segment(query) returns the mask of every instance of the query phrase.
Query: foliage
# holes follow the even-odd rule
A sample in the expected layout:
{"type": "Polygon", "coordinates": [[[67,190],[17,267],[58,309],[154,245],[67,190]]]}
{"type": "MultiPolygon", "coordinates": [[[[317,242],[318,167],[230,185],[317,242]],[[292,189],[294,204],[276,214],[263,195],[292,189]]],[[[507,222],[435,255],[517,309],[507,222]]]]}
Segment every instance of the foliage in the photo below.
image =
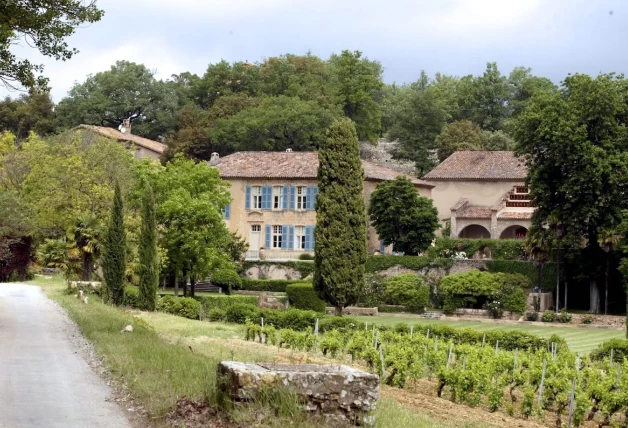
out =
{"type": "Polygon", "coordinates": [[[576,73],[565,78],[560,93],[541,93],[531,99],[515,125],[515,138],[518,143],[518,153],[526,157],[529,173],[527,183],[531,191],[532,202],[537,208],[531,221],[536,228],[548,227],[565,232],[560,244],[564,248],[579,248],[582,242],[586,242],[588,254],[590,281],[590,312],[599,313],[600,294],[595,273],[601,263],[600,236],[607,230],[613,230],[620,224],[622,210],[628,207],[624,197],[628,173],[628,154],[625,150],[628,86],[623,76],[603,74],[594,78],[576,73]]]}
{"type": "Polygon", "coordinates": [[[249,245],[245,239],[237,234],[237,232],[229,232],[229,238],[227,242],[226,246],[224,250],[229,256],[234,263],[239,264],[243,264],[245,261],[245,255],[249,248],[249,245]]]}
{"type": "Polygon", "coordinates": [[[159,281],[159,262],[157,248],[157,231],[155,207],[155,201],[152,189],[149,183],[145,183],[144,196],[142,200],[141,214],[142,220],[140,235],[139,256],[139,272],[140,308],[149,311],[155,310],[156,300],[156,293],[159,281]]]}
{"type": "Polygon", "coordinates": [[[288,285],[303,283],[310,284],[310,282],[301,280],[272,280],[254,279],[242,278],[242,284],[241,286],[243,290],[257,291],[278,292],[285,292],[288,285]]]}
{"type": "Polygon", "coordinates": [[[545,322],[551,323],[555,321],[556,319],[556,315],[553,311],[549,310],[545,310],[547,311],[544,311],[542,317],[542,321],[545,322]]]}
{"type": "Polygon", "coordinates": [[[394,181],[384,181],[378,184],[370,199],[369,212],[370,220],[378,235],[385,245],[393,245],[393,251],[403,253],[407,255],[415,255],[427,249],[435,237],[434,233],[439,227],[437,209],[433,207],[431,199],[420,196],[412,181],[400,175],[394,181]]]}
{"type": "Polygon", "coordinates": [[[324,312],[326,307],[326,303],[320,299],[310,283],[289,284],[286,288],[286,292],[291,306],[297,309],[308,310],[312,310],[318,312],[324,312]]]}
{"type": "Polygon", "coordinates": [[[111,301],[114,305],[119,305],[122,303],[124,291],[124,279],[126,264],[126,233],[124,225],[122,197],[120,187],[116,184],[108,227],[103,240],[102,263],[103,276],[106,290],[104,297],[106,301],[111,301]]]}
{"type": "MultiPolygon", "coordinates": [[[[520,274],[525,276],[529,279],[530,283],[538,286],[538,273],[539,269],[533,262],[521,260],[487,260],[485,263],[487,268],[490,272],[497,273],[499,272],[506,273],[520,274]]],[[[541,288],[545,290],[550,290],[554,288],[556,278],[555,263],[551,262],[545,262],[541,267],[541,288]]]]}
{"type": "Polygon", "coordinates": [[[503,315],[503,306],[501,302],[497,301],[489,301],[484,304],[483,309],[487,310],[494,319],[498,319],[502,317],[503,315]]]}
{"type": "Polygon", "coordinates": [[[140,303],[141,299],[140,290],[138,287],[128,285],[124,287],[123,298],[121,304],[126,307],[140,308],[140,303]]]}
{"type": "Polygon", "coordinates": [[[431,262],[430,258],[417,256],[401,256],[380,255],[376,256],[368,256],[366,264],[366,272],[371,273],[379,272],[387,269],[391,267],[398,266],[414,270],[420,270],[429,266],[431,262]]]}
{"type": "Polygon", "coordinates": [[[614,361],[620,362],[623,360],[628,360],[628,339],[611,339],[599,345],[598,348],[591,352],[591,359],[599,361],[610,357],[611,350],[613,351],[614,361]]]}
{"type": "Polygon", "coordinates": [[[65,39],[73,34],[76,28],[83,24],[98,22],[102,17],[104,12],[98,9],[95,1],[86,3],[78,0],[58,0],[52,3],[47,3],[45,9],[38,2],[9,2],[2,5],[2,14],[5,18],[0,28],[0,80],[7,88],[15,88],[20,85],[30,88],[37,86],[44,88],[48,81],[44,76],[35,76],[43,71],[43,65],[32,64],[29,60],[22,58],[11,52],[12,47],[24,38],[29,46],[36,47],[40,54],[60,60],[70,59],[78,51],[69,47],[65,39]]]}
{"type": "Polygon", "coordinates": [[[65,269],[67,261],[66,244],[65,239],[45,239],[43,243],[39,245],[37,252],[37,260],[43,267],[52,268],[65,269]]]}
{"type": "Polygon", "coordinates": [[[234,295],[205,295],[198,295],[194,297],[197,300],[202,304],[203,312],[206,313],[214,308],[224,310],[230,306],[238,304],[247,304],[257,306],[258,300],[258,296],[234,295]]]}
{"type": "Polygon", "coordinates": [[[593,316],[591,315],[584,315],[582,318],[582,323],[585,324],[592,324],[594,320],[593,316]]]}
{"type": "Polygon", "coordinates": [[[386,280],[385,303],[393,305],[402,305],[407,307],[411,312],[420,313],[424,312],[425,308],[429,303],[429,289],[421,278],[415,274],[403,274],[391,277],[386,280]]]}
{"type": "Polygon", "coordinates": [[[570,323],[572,319],[572,315],[568,313],[565,309],[562,309],[558,315],[557,314],[556,319],[558,322],[565,323],[570,323]]]}
{"type": "Polygon", "coordinates": [[[169,296],[165,296],[158,299],[156,306],[156,310],[191,319],[199,319],[201,308],[201,303],[192,298],[169,296]]]}
{"type": "Polygon", "coordinates": [[[365,307],[375,307],[383,302],[386,289],[386,279],[384,276],[377,274],[373,274],[367,273],[365,276],[365,286],[362,291],[362,293],[358,300],[359,305],[365,307]]]}
{"type": "Polygon", "coordinates": [[[224,321],[226,318],[226,310],[225,310],[218,308],[211,308],[207,313],[207,319],[214,322],[217,321],[224,321]]]}
{"type": "Polygon", "coordinates": [[[120,120],[130,117],[132,113],[139,111],[140,115],[132,124],[132,128],[129,132],[155,140],[160,136],[165,136],[173,132],[176,122],[176,115],[178,108],[178,98],[176,92],[164,82],[156,79],[151,71],[143,65],[125,61],[117,61],[109,70],[88,76],[84,83],[76,83],[70,90],[67,97],[60,101],[55,111],[60,126],[70,128],[81,124],[100,125],[105,120],[109,126],[117,126],[120,120]]]}
{"type": "Polygon", "coordinates": [[[434,246],[430,247],[428,253],[432,257],[452,258],[456,253],[463,252],[470,257],[478,251],[483,252],[490,249],[492,259],[507,260],[523,260],[525,257],[522,240],[467,239],[440,237],[436,239],[434,246]]]}
{"type": "Polygon", "coordinates": [[[220,269],[211,274],[211,283],[214,285],[220,286],[223,292],[227,295],[231,294],[231,291],[234,290],[240,289],[242,284],[242,280],[240,276],[234,270],[228,269],[220,269]]]}
{"type": "Polygon", "coordinates": [[[438,148],[438,157],[441,162],[451,155],[455,151],[469,150],[473,151],[482,149],[483,143],[481,136],[481,129],[475,124],[468,120],[462,120],[449,123],[444,126],[441,132],[435,139],[435,144],[438,148]]]}
{"type": "Polygon", "coordinates": [[[359,145],[354,125],[348,118],[334,122],[331,127],[328,138],[319,151],[318,186],[319,190],[316,207],[315,250],[315,268],[313,284],[321,299],[330,303],[336,308],[336,313],[340,316],[343,308],[356,302],[364,285],[364,272],[367,255],[367,223],[363,189],[364,174],[359,154],[359,145]]]}
{"type": "Polygon", "coordinates": [[[307,253],[303,253],[299,255],[299,260],[304,261],[313,261],[314,259],[314,258],[311,254],[307,253]]]}
{"type": "MultiPolygon", "coordinates": [[[[28,94],[24,94],[14,100],[7,96],[4,101],[0,101],[0,132],[7,131],[13,134],[18,142],[27,138],[31,132],[41,136],[45,136],[54,132],[56,127],[54,121],[54,104],[48,92],[36,90],[31,90],[28,94]]],[[[0,148],[0,156],[4,150],[0,148]]]]}
{"type": "Polygon", "coordinates": [[[81,279],[84,281],[90,281],[92,275],[94,263],[99,256],[101,251],[103,232],[102,227],[98,219],[94,216],[90,214],[84,214],[77,218],[75,224],[68,229],[66,237],[66,241],[68,244],[68,258],[70,263],[75,259],[81,261],[81,267],[75,269],[81,272],[81,279]]]}
{"type": "Polygon", "coordinates": [[[244,324],[248,320],[254,322],[258,322],[260,315],[258,308],[254,305],[243,303],[239,303],[227,307],[226,312],[226,321],[240,324],[244,324]]]}

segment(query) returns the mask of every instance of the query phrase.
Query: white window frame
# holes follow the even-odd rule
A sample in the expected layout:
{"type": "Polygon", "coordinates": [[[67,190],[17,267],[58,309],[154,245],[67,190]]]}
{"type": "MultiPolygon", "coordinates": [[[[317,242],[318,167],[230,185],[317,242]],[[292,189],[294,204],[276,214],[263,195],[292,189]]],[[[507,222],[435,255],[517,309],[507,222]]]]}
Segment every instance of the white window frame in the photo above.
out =
{"type": "Polygon", "coordinates": [[[272,189],[272,195],[273,197],[272,202],[273,204],[272,209],[275,210],[282,210],[283,208],[283,203],[285,195],[284,194],[284,187],[282,186],[273,186],[272,189]]]}
{"type": "Polygon", "coordinates": [[[295,209],[298,211],[305,211],[307,208],[307,186],[297,186],[296,189],[296,194],[295,209]]]}
{"type": "Polygon", "coordinates": [[[253,224],[255,225],[251,225],[251,231],[254,232],[261,232],[261,225],[259,224],[253,224]]]}
{"type": "Polygon", "coordinates": [[[261,209],[262,207],[262,186],[251,186],[251,199],[250,203],[251,205],[251,209],[261,209]]]}
{"type": "Polygon", "coordinates": [[[281,249],[282,247],[283,233],[283,229],[281,225],[272,225],[271,230],[271,248],[276,249],[281,249]]]}
{"type": "Polygon", "coordinates": [[[294,250],[305,250],[305,243],[306,237],[305,226],[295,226],[294,229],[294,250]]]}

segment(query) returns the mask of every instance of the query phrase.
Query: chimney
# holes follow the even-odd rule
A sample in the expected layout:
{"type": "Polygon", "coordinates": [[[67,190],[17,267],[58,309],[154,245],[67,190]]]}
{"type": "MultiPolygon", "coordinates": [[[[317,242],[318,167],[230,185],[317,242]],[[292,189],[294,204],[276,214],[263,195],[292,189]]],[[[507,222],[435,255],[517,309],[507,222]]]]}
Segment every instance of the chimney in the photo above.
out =
{"type": "Polygon", "coordinates": [[[122,120],[122,125],[120,129],[121,132],[127,134],[131,134],[131,122],[130,118],[127,118],[122,120]]]}
{"type": "Polygon", "coordinates": [[[219,155],[217,152],[213,152],[211,155],[210,162],[209,160],[209,165],[214,166],[218,164],[219,160],[219,155]]]}

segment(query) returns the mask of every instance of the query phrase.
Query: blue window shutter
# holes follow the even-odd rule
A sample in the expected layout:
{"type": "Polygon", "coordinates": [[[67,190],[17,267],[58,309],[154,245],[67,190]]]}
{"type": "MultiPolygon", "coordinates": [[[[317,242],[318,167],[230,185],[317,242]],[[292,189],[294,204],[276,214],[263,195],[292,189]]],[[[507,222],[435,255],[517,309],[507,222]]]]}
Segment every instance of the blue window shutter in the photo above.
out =
{"type": "Polygon", "coordinates": [[[294,248],[294,236],[295,232],[294,229],[294,225],[289,225],[288,238],[288,248],[289,250],[293,250],[294,248]]]}
{"type": "Polygon", "coordinates": [[[292,210],[296,210],[296,186],[290,186],[290,194],[289,199],[290,197],[289,205],[289,209],[292,210]]]}
{"type": "Polygon", "coordinates": [[[263,186],[262,189],[262,209],[265,210],[270,210],[272,206],[271,204],[272,202],[272,187],[270,186],[263,186]]]}
{"type": "Polygon", "coordinates": [[[266,225],[265,230],[266,228],[265,239],[265,248],[267,249],[271,248],[271,225],[266,225]]]}
{"type": "Polygon", "coordinates": [[[385,253],[385,248],[384,241],[382,240],[380,240],[380,253],[383,254],[385,253]]]}
{"type": "Polygon", "coordinates": [[[282,196],[283,198],[282,205],[282,209],[284,210],[288,210],[289,189],[289,187],[288,185],[284,185],[283,188],[283,192],[282,196]]]}
{"type": "Polygon", "coordinates": [[[224,218],[226,219],[230,219],[230,203],[226,205],[224,213],[224,218]]]}
{"type": "Polygon", "coordinates": [[[318,186],[312,186],[311,197],[312,201],[311,204],[311,208],[312,210],[316,210],[316,205],[318,190],[318,186]]]}
{"type": "Polygon", "coordinates": [[[251,186],[247,185],[246,187],[245,196],[245,210],[250,210],[251,204],[251,186]]]}
{"type": "Polygon", "coordinates": [[[311,244],[311,231],[312,227],[310,226],[305,226],[305,250],[311,250],[312,245],[311,244]]]}
{"type": "Polygon", "coordinates": [[[316,226],[312,226],[311,229],[311,250],[315,250],[315,232],[316,226]]]}
{"type": "Polygon", "coordinates": [[[286,249],[288,249],[288,227],[287,225],[283,225],[282,228],[282,237],[281,248],[285,250],[286,249]]]}
{"type": "Polygon", "coordinates": [[[307,186],[306,191],[306,210],[312,210],[312,188],[311,186],[307,186]]]}

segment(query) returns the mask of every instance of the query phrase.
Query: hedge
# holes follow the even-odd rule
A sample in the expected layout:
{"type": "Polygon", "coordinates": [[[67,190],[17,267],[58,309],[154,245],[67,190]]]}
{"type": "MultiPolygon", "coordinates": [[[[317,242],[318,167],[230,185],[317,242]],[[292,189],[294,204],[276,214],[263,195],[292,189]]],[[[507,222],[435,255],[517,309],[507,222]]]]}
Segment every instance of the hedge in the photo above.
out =
{"type": "Polygon", "coordinates": [[[413,270],[419,270],[423,269],[431,264],[432,260],[426,257],[418,256],[403,256],[381,255],[376,256],[369,256],[366,263],[365,270],[368,273],[373,273],[385,270],[395,266],[399,266],[413,270]]]}
{"type": "Polygon", "coordinates": [[[418,313],[423,313],[426,307],[429,303],[429,287],[425,285],[423,279],[416,275],[417,274],[403,274],[391,277],[386,280],[385,299],[385,303],[391,305],[402,305],[407,307],[411,312],[418,313]]]}
{"type": "Polygon", "coordinates": [[[220,286],[223,292],[228,295],[231,294],[231,290],[237,289],[241,287],[242,280],[238,273],[233,270],[227,269],[220,269],[211,275],[211,282],[213,285],[220,286]]]}
{"type": "Polygon", "coordinates": [[[451,258],[458,252],[464,252],[467,258],[471,258],[477,251],[487,248],[491,250],[491,256],[493,259],[508,260],[522,260],[526,258],[522,240],[514,240],[472,239],[461,239],[440,237],[436,239],[435,245],[428,249],[428,255],[433,258],[451,258]]]}
{"type": "MultiPolygon", "coordinates": [[[[538,284],[538,271],[535,263],[529,261],[511,260],[486,260],[486,266],[490,272],[515,273],[524,275],[529,278],[532,285],[535,288],[538,284]]],[[[541,287],[545,290],[550,290],[555,287],[556,275],[556,270],[555,263],[551,262],[548,262],[544,264],[541,275],[541,287]]]]}
{"type": "Polygon", "coordinates": [[[311,283],[307,281],[301,280],[270,280],[254,279],[242,278],[242,282],[241,287],[242,290],[259,291],[278,292],[285,292],[287,286],[292,284],[311,283]]]}
{"type": "Polygon", "coordinates": [[[251,267],[268,265],[279,266],[283,266],[287,268],[291,268],[299,272],[301,276],[301,279],[305,278],[310,275],[314,273],[314,263],[311,261],[287,261],[283,262],[263,261],[248,261],[243,264],[243,269],[246,270],[251,267]]]}
{"type": "Polygon", "coordinates": [[[202,304],[205,312],[215,308],[225,310],[229,307],[241,303],[254,305],[258,304],[258,296],[232,295],[218,295],[210,296],[202,295],[193,297],[202,304]]]}
{"type": "Polygon", "coordinates": [[[591,352],[591,359],[596,360],[600,360],[610,357],[611,350],[613,350],[613,357],[614,361],[619,362],[623,361],[624,359],[628,359],[628,339],[611,339],[600,344],[598,348],[591,352]]]}
{"type": "Polygon", "coordinates": [[[324,301],[319,298],[311,283],[299,283],[286,286],[286,292],[291,306],[297,309],[308,310],[312,310],[318,312],[325,312],[326,304],[324,301]]]}
{"type": "Polygon", "coordinates": [[[157,310],[191,319],[199,319],[201,311],[201,303],[193,298],[169,296],[165,296],[157,300],[157,310]]]}

